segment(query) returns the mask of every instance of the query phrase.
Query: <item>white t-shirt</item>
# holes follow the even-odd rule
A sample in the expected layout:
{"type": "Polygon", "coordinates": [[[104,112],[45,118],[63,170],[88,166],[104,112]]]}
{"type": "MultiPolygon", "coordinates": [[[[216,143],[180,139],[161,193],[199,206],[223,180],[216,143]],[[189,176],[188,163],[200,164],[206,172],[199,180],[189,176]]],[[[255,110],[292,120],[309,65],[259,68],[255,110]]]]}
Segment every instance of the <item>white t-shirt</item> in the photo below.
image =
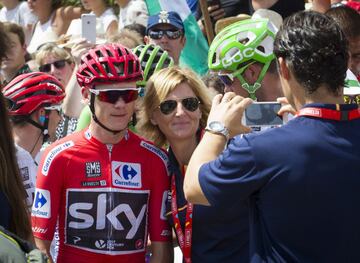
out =
{"type": "Polygon", "coordinates": [[[37,17],[31,11],[28,6],[27,2],[25,1],[26,2],[21,2],[14,8],[9,10],[5,7],[1,8],[0,13],[0,21],[3,22],[11,22],[16,23],[24,27],[34,24],[37,22],[37,17]]]}
{"type": "Polygon", "coordinates": [[[17,161],[20,172],[20,174],[22,178],[24,187],[27,195],[26,202],[29,208],[32,204],[34,199],[34,195],[36,182],[36,175],[38,167],[38,165],[32,157],[29,152],[24,149],[16,144],[15,143],[17,161]]]}
{"type": "Polygon", "coordinates": [[[28,47],[27,50],[30,54],[35,52],[39,46],[45,43],[49,42],[53,42],[57,40],[58,38],[57,34],[52,30],[52,25],[51,27],[53,15],[52,14],[48,21],[43,24],[40,24],[40,22],[37,22],[35,26],[34,32],[28,47]]]}
{"type": "Polygon", "coordinates": [[[131,0],[127,5],[126,7],[120,9],[119,16],[119,30],[130,24],[136,23],[144,25],[145,27],[147,26],[148,14],[146,3],[142,0],[131,0]]]}

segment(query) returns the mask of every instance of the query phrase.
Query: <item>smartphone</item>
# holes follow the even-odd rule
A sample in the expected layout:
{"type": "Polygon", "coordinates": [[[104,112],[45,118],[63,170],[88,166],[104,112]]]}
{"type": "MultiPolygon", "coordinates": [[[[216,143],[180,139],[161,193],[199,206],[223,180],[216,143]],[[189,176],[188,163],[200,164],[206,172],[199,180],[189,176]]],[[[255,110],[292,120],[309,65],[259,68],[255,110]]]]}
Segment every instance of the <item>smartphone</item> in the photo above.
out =
{"type": "MultiPolygon", "coordinates": [[[[281,104],[277,102],[253,102],[250,106],[246,108],[243,116],[242,123],[247,126],[252,127],[275,127],[280,126],[284,123],[283,118],[277,115],[277,114],[281,107],[281,104]]],[[[260,130],[256,128],[252,130],[258,131],[256,130],[260,130]]]]}
{"type": "Polygon", "coordinates": [[[82,14],[81,17],[81,22],[82,28],[81,26],[82,33],[82,37],[86,39],[91,43],[95,44],[96,40],[96,15],[94,14],[82,14]]]}

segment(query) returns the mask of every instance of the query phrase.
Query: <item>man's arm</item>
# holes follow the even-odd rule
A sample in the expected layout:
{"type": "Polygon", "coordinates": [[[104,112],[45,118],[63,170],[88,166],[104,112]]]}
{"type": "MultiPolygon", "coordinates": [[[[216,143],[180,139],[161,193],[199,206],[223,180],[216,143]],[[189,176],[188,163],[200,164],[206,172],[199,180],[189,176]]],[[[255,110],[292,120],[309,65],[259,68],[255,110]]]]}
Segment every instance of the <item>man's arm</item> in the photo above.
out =
{"type": "Polygon", "coordinates": [[[152,255],[150,261],[152,263],[169,263],[173,262],[173,250],[172,243],[170,242],[153,242],[151,243],[151,247],[152,255]]]}
{"type": "Polygon", "coordinates": [[[50,262],[54,262],[53,261],[50,254],[50,249],[51,241],[45,240],[40,239],[35,237],[35,243],[38,249],[43,253],[47,255],[50,260],[50,262]]]}
{"type": "MultiPolygon", "coordinates": [[[[206,205],[210,204],[209,203],[202,190],[199,181],[199,171],[202,165],[216,159],[224,149],[226,144],[226,138],[222,135],[206,132],[192,155],[188,166],[186,172],[184,180],[184,191],[186,199],[191,203],[206,205]]],[[[228,129],[230,138],[231,138],[238,134],[251,132],[249,128],[241,124],[242,114],[246,107],[252,103],[251,99],[247,98],[246,99],[229,92],[222,97],[221,95],[217,95],[213,100],[211,111],[209,115],[208,122],[217,121],[221,122],[228,129]]]]}

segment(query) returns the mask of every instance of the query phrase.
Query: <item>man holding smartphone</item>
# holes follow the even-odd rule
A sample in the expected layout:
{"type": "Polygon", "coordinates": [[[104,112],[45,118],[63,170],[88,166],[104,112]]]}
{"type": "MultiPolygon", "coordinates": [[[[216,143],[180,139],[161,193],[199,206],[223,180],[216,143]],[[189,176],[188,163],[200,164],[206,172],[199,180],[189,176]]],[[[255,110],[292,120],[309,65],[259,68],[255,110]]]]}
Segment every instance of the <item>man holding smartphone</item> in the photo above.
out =
{"type": "Polygon", "coordinates": [[[163,50],[167,51],[169,55],[173,58],[175,65],[178,65],[181,53],[185,45],[186,40],[183,23],[178,13],[171,11],[169,12],[164,10],[153,16],[149,16],[148,23],[146,30],[145,43],[148,44],[155,44],[160,46],[163,50]]]}
{"type": "Polygon", "coordinates": [[[299,113],[297,117],[286,125],[260,133],[253,133],[242,136],[235,135],[250,131],[237,120],[252,101],[248,98],[244,98],[231,92],[215,97],[208,120],[209,126],[218,128],[205,133],[193,154],[188,166],[184,181],[184,192],[188,201],[195,204],[211,205],[215,207],[226,205],[230,202],[248,201],[250,209],[250,263],[275,262],[304,262],[309,263],[334,262],[360,262],[358,250],[360,231],[360,213],[354,204],[360,204],[360,193],[357,186],[360,185],[359,169],[360,157],[360,112],[357,104],[343,104],[343,88],[349,59],[348,44],[343,32],[333,19],[325,15],[311,11],[296,13],[286,19],[275,39],[274,50],[279,67],[279,74],[284,94],[290,103],[299,113]],[[232,137],[226,149],[226,135],[232,137]]]}

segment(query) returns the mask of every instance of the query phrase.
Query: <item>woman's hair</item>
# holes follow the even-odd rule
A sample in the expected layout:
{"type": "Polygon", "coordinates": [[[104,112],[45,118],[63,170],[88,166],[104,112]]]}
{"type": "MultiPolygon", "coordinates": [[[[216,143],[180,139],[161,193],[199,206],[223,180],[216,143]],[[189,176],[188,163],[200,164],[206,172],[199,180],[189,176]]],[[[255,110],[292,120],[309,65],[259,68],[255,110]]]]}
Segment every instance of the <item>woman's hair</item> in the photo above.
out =
{"type": "Polygon", "coordinates": [[[5,100],[2,93],[0,91],[0,120],[1,124],[0,135],[0,189],[6,196],[12,211],[9,230],[24,239],[30,240],[32,235],[27,207],[26,206],[26,195],[21,177],[20,176],[15,153],[16,152],[12,135],[10,124],[8,118],[7,110],[5,106],[5,100]]]}
{"type": "Polygon", "coordinates": [[[159,106],[161,102],[165,100],[166,97],[182,83],[187,83],[194,93],[200,102],[201,119],[200,120],[200,128],[205,128],[207,120],[211,107],[211,103],[206,86],[198,76],[192,70],[175,66],[175,67],[166,68],[154,73],[147,83],[145,90],[145,95],[142,106],[140,119],[138,126],[139,129],[145,137],[153,141],[159,147],[163,147],[167,141],[165,136],[157,126],[151,123],[151,119],[154,112],[159,106]]]}
{"type": "Polygon", "coordinates": [[[289,17],[285,20],[276,36],[274,44],[274,53],[277,58],[281,57],[285,59],[287,64],[297,80],[305,89],[307,94],[315,92],[320,86],[324,85],[333,95],[339,95],[342,90],[348,66],[349,53],[348,52],[348,44],[343,32],[334,20],[326,15],[311,11],[303,11],[295,14],[289,17]]]}
{"type": "Polygon", "coordinates": [[[67,61],[70,64],[74,63],[74,59],[72,55],[65,49],[60,47],[55,43],[46,43],[39,48],[35,55],[35,59],[36,63],[40,66],[43,64],[43,60],[50,55],[51,55],[59,59],[63,59],[67,61]]]}

